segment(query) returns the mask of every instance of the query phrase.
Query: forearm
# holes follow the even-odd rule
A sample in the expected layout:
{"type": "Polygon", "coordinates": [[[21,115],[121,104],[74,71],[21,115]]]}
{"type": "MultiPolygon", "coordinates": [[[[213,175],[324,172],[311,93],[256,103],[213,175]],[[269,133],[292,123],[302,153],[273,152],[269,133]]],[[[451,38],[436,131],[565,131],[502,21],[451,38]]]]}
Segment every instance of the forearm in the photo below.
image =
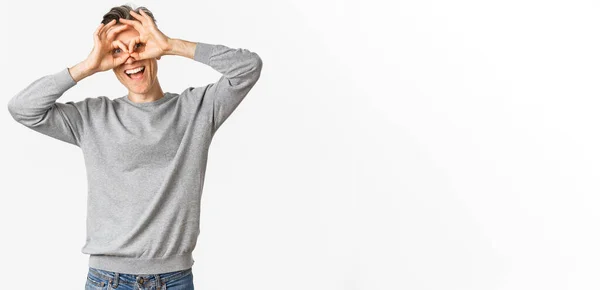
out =
{"type": "Polygon", "coordinates": [[[176,39],[170,38],[169,41],[170,45],[170,49],[164,54],[169,55],[174,55],[183,56],[192,59],[194,58],[194,52],[196,48],[196,42],[192,42],[180,39],[176,39]]]}
{"type": "Polygon", "coordinates": [[[73,66],[68,68],[69,72],[71,76],[75,82],[78,82],[86,77],[90,76],[91,75],[95,73],[92,70],[88,69],[87,65],[83,61],[73,66]]]}

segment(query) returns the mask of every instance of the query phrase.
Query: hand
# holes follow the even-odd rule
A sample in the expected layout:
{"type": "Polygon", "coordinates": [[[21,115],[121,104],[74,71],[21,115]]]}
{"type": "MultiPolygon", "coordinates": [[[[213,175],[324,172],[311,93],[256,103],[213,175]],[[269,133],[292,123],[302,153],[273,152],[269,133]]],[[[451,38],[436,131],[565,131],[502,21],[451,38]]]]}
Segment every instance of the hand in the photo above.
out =
{"type": "Polygon", "coordinates": [[[127,28],[127,25],[114,26],[117,20],[113,20],[105,25],[103,23],[99,25],[93,35],[94,39],[94,48],[90,54],[84,62],[87,69],[92,73],[104,71],[108,70],[120,65],[126,61],[129,56],[129,51],[126,45],[121,40],[114,40],[117,34],[127,28]],[[115,49],[120,49],[123,53],[113,53],[115,49]]]}
{"type": "Polygon", "coordinates": [[[161,56],[167,54],[172,48],[171,39],[159,30],[151,17],[146,14],[143,10],[140,10],[141,14],[137,13],[131,9],[130,14],[139,21],[131,20],[120,18],[119,21],[132,26],[139,32],[139,36],[131,40],[129,44],[129,53],[138,60],[143,59],[156,58],[160,59],[161,56]],[[141,42],[144,47],[145,48],[135,51],[135,45],[141,42]]]}

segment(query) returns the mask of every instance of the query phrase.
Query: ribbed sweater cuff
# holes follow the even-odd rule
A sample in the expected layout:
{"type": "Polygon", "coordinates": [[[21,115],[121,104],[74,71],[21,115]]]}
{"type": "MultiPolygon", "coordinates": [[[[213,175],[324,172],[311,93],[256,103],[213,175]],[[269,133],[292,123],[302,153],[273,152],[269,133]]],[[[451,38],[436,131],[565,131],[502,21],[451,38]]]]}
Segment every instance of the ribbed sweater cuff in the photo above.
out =
{"type": "Polygon", "coordinates": [[[65,68],[60,71],[52,75],[53,78],[56,86],[62,91],[65,91],[74,86],[77,84],[70,74],[68,68],[65,68]]]}
{"type": "Polygon", "coordinates": [[[209,65],[210,58],[212,54],[213,49],[215,45],[213,44],[204,43],[200,42],[197,42],[197,43],[194,54],[194,60],[201,62],[205,64],[209,65]]]}

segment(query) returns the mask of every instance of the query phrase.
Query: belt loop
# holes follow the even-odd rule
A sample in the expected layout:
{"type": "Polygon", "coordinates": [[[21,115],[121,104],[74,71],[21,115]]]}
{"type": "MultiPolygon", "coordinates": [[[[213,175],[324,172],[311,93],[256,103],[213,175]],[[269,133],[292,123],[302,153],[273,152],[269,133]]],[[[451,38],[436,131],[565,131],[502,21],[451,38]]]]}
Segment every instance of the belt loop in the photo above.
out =
{"type": "Polygon", "coordinates": [[[112,285],[113,288],[117,288],[119,284],[119,274],[118,272],[114,272],[114,277],[112,285]]]}
{"type": "Polygon", "coordinates": [[[160,289],[162,285],[162,282],[160,277],[159,274],[155,274],[154,277],[155,275],[156,287],[158,289],[160,289]]]}

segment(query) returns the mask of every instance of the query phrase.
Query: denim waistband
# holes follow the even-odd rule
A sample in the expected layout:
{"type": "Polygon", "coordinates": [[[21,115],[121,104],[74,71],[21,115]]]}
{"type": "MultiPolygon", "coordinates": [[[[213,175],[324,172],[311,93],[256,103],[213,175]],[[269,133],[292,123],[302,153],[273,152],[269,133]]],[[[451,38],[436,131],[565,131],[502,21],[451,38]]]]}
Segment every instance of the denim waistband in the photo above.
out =
{"type": "Polygon", "coordinates": [[[121,283],[132,286],[136,284],[140,284],[145,285],[150,284],[159,286],[166,283],[168,281],[184,277],[192,272],[191,268],[183,270],[177,271],[158,274],[131,274],[108,271],[91,267],[89,267],[89,274],[103,280],[107,280],[115,288],[121,283]]]}

